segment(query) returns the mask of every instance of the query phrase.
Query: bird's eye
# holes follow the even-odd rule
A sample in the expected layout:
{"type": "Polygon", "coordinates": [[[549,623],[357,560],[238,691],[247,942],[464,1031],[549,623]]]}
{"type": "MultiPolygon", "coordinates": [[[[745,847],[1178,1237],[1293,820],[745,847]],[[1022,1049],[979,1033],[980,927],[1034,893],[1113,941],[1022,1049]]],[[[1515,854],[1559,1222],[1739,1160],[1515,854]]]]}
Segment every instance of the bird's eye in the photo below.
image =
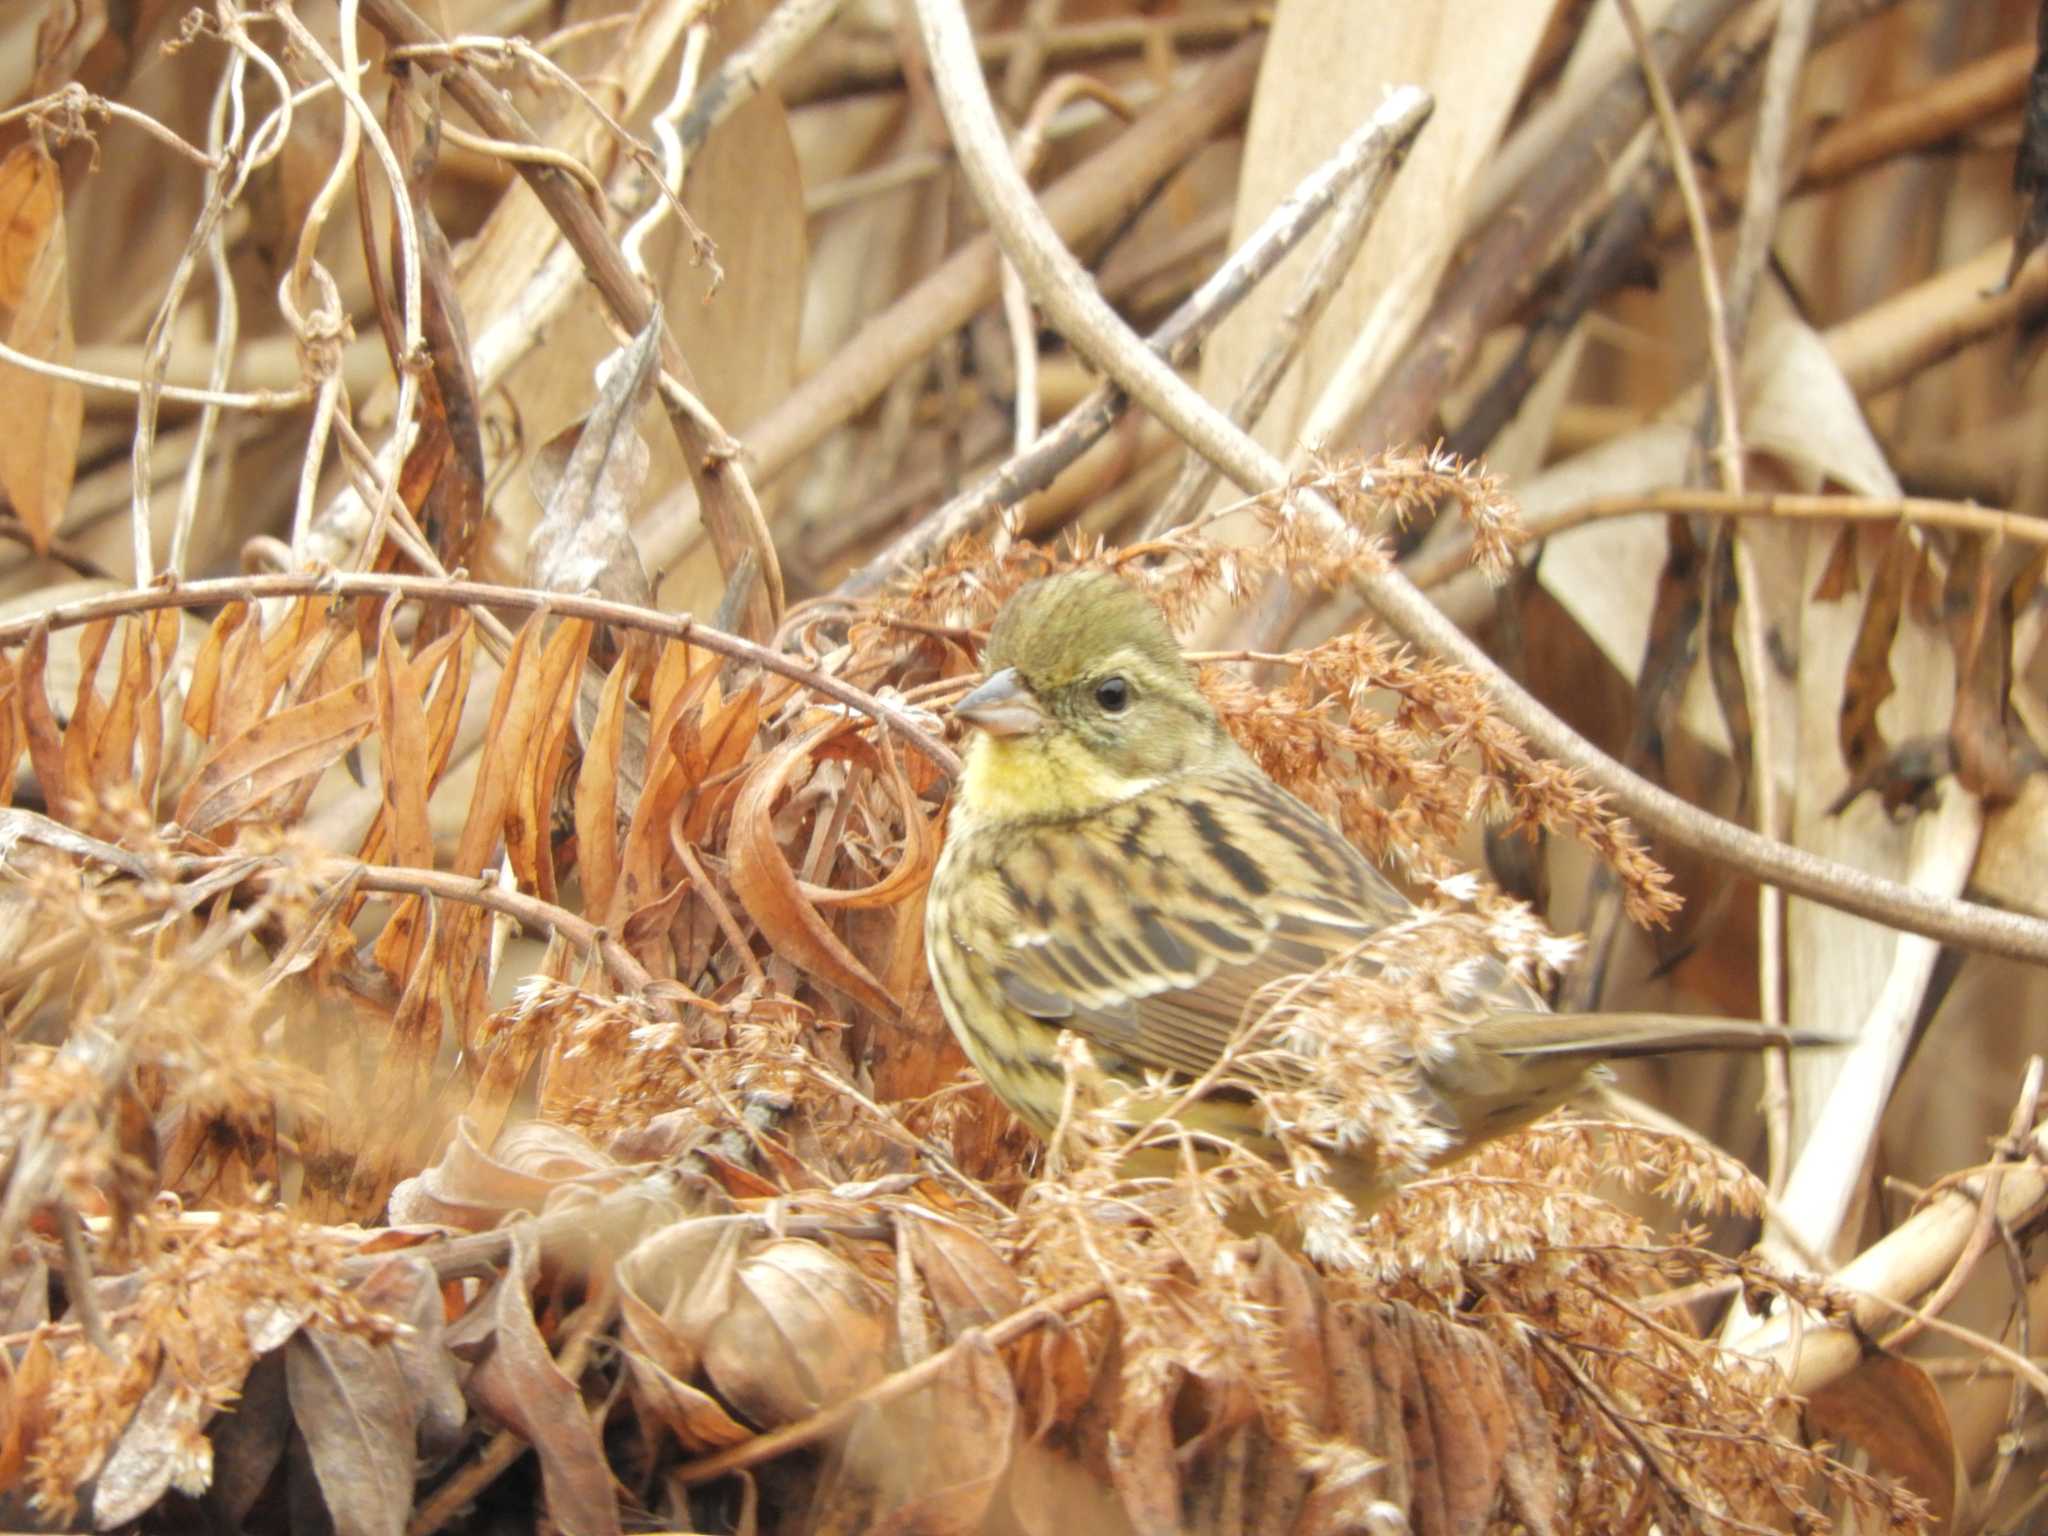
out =
{"type": "Polygon", "coordinates": [[[1104,711],[1112,714],[1121,713],[1128,705],[1130,698],[1130,686],[1122,676],[1110,676],[1097,685],[1095,692],[1096,701],[1104,711]]]}

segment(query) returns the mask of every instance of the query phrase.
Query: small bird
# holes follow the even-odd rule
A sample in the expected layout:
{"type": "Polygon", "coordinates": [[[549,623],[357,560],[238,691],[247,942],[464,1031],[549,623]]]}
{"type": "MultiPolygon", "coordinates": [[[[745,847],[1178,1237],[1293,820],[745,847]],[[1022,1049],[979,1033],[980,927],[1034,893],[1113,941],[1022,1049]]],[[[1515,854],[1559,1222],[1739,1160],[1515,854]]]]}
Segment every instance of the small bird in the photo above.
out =
{"type": "MultiPolygon", "coordinates": [[[[1211,1072],[1286,980],[1340,962],[1389,925],[1414,921],[1419,912],[1335,827],[1273,781],[1237,745],[1205,698],[1156,604],[1112,573],[1077,570],[1024,586],[999,613],[983,657],[985,679],[952,709],[973,730],[926,907],[927,959],[944,1014],[967,1056],[1003,1101],[1041,1138],[1055,1133],[1068,1087],[1056,1044],[1063,1029],[1084,1038],[1104,1076],[1121,1088],[1209,1084],[1172,1114],[1191,1139],[1220,1138],[1284,1162],[1287,1148],[1246,1080],[1296,1090],[1314,1073],[1270,1052],[1237,1078],[1211,1072]]],[[[1409,1179],[1532,1122],[1576,1094],[1601,1060],[1660,1053],[1803,1043],[1801,1037],[1757,1023],[1642,1014],[1557,1015],[1497,957],[1482,953],[1434,978],[1443,1018],[1401,1074],[1433,1133],[1420,1155],[1390,1156],[1359,1135],[1329,1136],[1322,1148],[1334,1184],[1363,1214],[1409,1179]]],[[[1158,1116],[1169,1098],[1152,1091],[1126,1118],[1135,1126],[1158,1116]]],[[[1145,1168],[1171,1167],[1155,1148],[1145,1168]]]]}

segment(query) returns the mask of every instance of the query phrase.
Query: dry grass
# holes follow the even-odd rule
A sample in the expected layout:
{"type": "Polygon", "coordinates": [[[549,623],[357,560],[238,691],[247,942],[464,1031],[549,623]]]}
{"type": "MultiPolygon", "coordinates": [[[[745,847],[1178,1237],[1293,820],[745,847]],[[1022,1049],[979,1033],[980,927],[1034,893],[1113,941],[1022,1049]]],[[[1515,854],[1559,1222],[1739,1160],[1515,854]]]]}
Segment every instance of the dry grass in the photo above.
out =
{"type": "MultiPolygon", "coordinates": [[[[1880,873],[1876,913],[2003,956],[2039,956],[2041,924],[1946,900],[1976,884],[2030,911],[2038,559],[1987,539],[1965,496],[2033,511],[2036,386],[2011,360],[2048,287],[1998,248],[1958,265],[1863,238],[1928,204],[1928,155],[1961,165],[1942,238],[2015,221],[2003,167],[2032,56],[2020,6],[1921,32],[1923,7],[1822,5],[1808,91],[1870,87],[1839,120],[1809,102],[1789,149],[1799,203],[1764,222],[1780,271],[1719,379],[1698,334],[1699,287],[1627,54],[1560,75],[1602,7],[1503,8],[1489,45],[1431,65],[1439,117],[1373,210],[1329,184],[1325,270],[1369,272],[1390,310],[1249,259],[1212,215],[1278,166],[1265,113],[1318,110],[1298,37],[1234,10],[985,17],[998,98],[1045,129],[1046,206],[1132,323],[1204,333],[1232,305],[1292,296],[1300,361],[1265,421],[1269,442],[1343,422],[1287,479],[1156,529],[1181,445],[1044,336],[980,255],[942,120],[886,25],[814,4],[544,8],[364,0],[352,31],[311,7],[223,4],[182,19],[156,4],[0,22],[0,342],[0,466],[13,607],[0,617],[0,1524],[37,1527],[829,1531],[1743,1531],[2026,1528],[2047,1379],[2031,1362],[2027,1236],[2048,1206],[2025,1038],[1900,1073],[1946,983],[1896,929],[1754,903],[1752,844],[1717,842],[1713,810],[1880,873]],[[1154,1125],[1178,1172],[1137,1177],[1086,1048],[1068,1040],[1069,1112],[1042,1146],[965,1069],[925,977],[921,912],[955,766],[945,718],[1005,597],[1037,574],[1108,567],[1152,591],[1202,655],[1204,689],[1252,756],[1404,881],[1423,909],[1344,972],[1290,983],[1221,1069],[1259,1094],[1288,1167],[1154,1125]],[[1769,1086],[1767,1167],[1753,1081],[1702,1074],[1629,1084],[1707,1120],[1723,1144],[1584,1107],[1424,1176],[1441,1133],[1407,1070],[1477,958],[1614,1005],[1774,1013],[1860,1041],[1769,1086]],[[1686,476],[1706,389],[1739,401],[1743,495],[1690,503],[1654,551],[1611,527],[1686,476]],[[1381,595],[1416,569],[1489,646],[1484,671],[1420,649],[1381,595]],[[1328,1186],[1319,1150],[1353,1138],[1418,1176],[1364,1220],[1328,1186]],[[1602,748],[1692,801],[1689,821],[1656,823],[1602,748]],[[1909,1213],[1866,1172],[1878,1146],[1926,1185],[1962,1167],[1909,1213]],[[1769,495],[1820,486],[1858,499],[1811,534],[1769,495]],[[1022,395],[1060,425],[994,484],[1022,395]],[[1495,661],[1570,720],[1539,731],[1495,661]],[[1342,360],[1336,333],[1380,338],[1382,373],[1342,360]],[[1918,1356],[1891,1329],[1932,1295],[1918,1356]],[[1115,84],[1113,97],[1047,81],[1072,66],[1115,84]],[[1934,1370],[1930,1338],[1993,1376],[1934,1370]],[[1195,289],[1231,245],[1232,293],[1195,289]],[[2010,1292],[1969,1274],[2002,1249],[2010,1292]]],[[[1732,168],[1755,143],[1768,15],[1685,0],[1662,33],[1682,130],[1732,168]]],[[[2025,987],[1973,957],[1941,1022],[2037,1018],[2025,987]]],[[[1229,330],[1210,340],[1213,399],[1265,363],[1229,330]]],[[[1754,194],[1708,173],[1705,212],[1732,222],[1754,194]]]]}

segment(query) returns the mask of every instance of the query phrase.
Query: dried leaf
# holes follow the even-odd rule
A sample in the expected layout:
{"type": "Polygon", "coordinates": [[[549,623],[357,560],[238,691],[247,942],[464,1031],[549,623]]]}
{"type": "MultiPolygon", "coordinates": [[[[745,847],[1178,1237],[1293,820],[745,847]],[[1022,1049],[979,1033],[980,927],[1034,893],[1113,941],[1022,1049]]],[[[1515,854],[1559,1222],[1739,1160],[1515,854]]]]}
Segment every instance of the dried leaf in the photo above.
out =
{"type": "Polygon", "coordinates": [[[1172,1408],[1174,1393],[1179,1372],[1131,1373],[1105,1364],[1104,1378],[1112,1384],[1105,1454],[1110,1481],[1137,1536],[1167,1536],[1180,1530],[1181,1470],[1175,1455],[1172,1408]]]}
{"type": "Polygon", "coordinates": [[[439,1458],[459,1447],[467,1414],[455,1361],[447,1347],[443,1300],[433,1269],[425,1260],[399,1253],[373,1271],[358,1288],[357,1297],[366,1308],[398,1318],[405,1326],[390,1341],[417,1423],[419,1449],[424,1456],[439,1458]]]}
{"type": "Polygon", "coordinates": [[[0,308],[19,309],[30,293],[35,270],[45,247],[57,232],[63,209],[62,179],[54,160],[37,143],[23,143],[14,147],[0,163],[0,308]]]}
{"type": "Polygon", "coordinates": [[[2033,251],[2048,237],[2048,3],[2036,15],[2036,58],[2029,78],[2019,144],[2014,157],[2013,190],[2023,206],[2002,288],[2010,288],[2033,251]]]}
{"type": "Polygon", "coordinates": [[[750,1245],[752,1222],[729,1218],[707,1217],[668,1225],[644,1238],[617,1265],[624,1332],[651,1361],[673,1377],[689,1378],[700,1369],[706,1335],[727,1312],[739,1262],[750,1245]]]}
{"type": "Polygon", "coordinates": [[[1881,1471],[1900,1480],[1930,1506],[1935,1529],[1946,1529],[1955,1514],[1961,1473],[1954,1434],[1941,1391],[1921,1366],[1904,1359],[1876,1352],[1865,1356],[1854,1370],[1809,1394],[1805,1414],[1814,1434],[1846,1442],[1867,1452],[1881,1471]]]}
{"type": "Polygon", "coordinates": [[[175,814],[178,822],[193,832],[208,833],[251,812],[268,800],[325,771],[367,736],[374,723],[372,679],[363,679],[257,722],[246,732],[217,748],[184,791],[175,814]]]}
{"type": "Polygon", "coordinates": [[[751,1438],[753,1432],[737,1421],[709,1394],[678,1379],[637,1351],[622,1348],[620,1352],[627,1364],[629,1387],[635,1406],[645,1418],[666,1428],[686,1452],[696,1453],[714,1450],[751,1438]]]}
{"type": "Polygon", "coordinates": [[[532,1444],[540,1464],[547,1516],[567,1536],[617,1536],[620,1530],[618,1504],[598,1428],[575,1383],[566,1376],[549,1351],[534,1319],[529,1292],[538,1262],[529,1234],[514,1228],[511,1263],[483,1306],[492,1345],[471,1373],[464,1387],[473,1405],[532,1444]]]}
{"type": "Polygon", "coordinates": [[[296,1333],[285,1346],[287,1390],[293,1417],[302,1436],[337,1536],[402,1536],[412,1502],[416,1410],[391,1346],[311,1326],[296,1333]]]}
{"type": "Polygon", "coordinates": [[[520,764],[524,759],[541,710],[532,685],[532,673],[539,663],[537,637],[543,630],[544,616],[536,613],[521,627],[506,658],[484,738],[491,746],[483,755],[455,860],[455,873],[474,876],[482,873],[501,840],[520,764]]]}
{"type": "Polygon", "coordinates": [[[574,793],[577,862],[585,912],[602,913],[610,911],[619,876],[619,763],[624,731],[628,665],[622,661],[606,676],[595,721],[585,743],[574,793]]]}
{"type": "Polygon", "coordinates": [[[185,1384],[175,1363],[166,1357],[98,1474],[93,1493],[92,1518],[99,1529],[106,1530],[142,1517],[172,1488],[193,1497],[205,1492],[212,1474],[211,1448],[203,1428],[214,1412],[200,1392],[185,1384]]]}
{"type": "MultiPolygon", "coordinates": [[[[459,297],[453,252],[430,199],[432,163],[429,155],[408,155],[406,196],[412,204],[422,260],[421,322],[431,367],[422,394],[423,413],[434,422],[434,435],[446,441],[446,452],[438,456],[430,485],[418,501],[407,501],[444,569],[473,568],[482,532],[485,469],[476,381],[472,369],[470,341],[459,297]]],[[[391,231],[393,271],[404,271],[400,230],[395,220],[391,231]]],[[[414,118],[408,113],[394,109],[394,118],[409,130],[414,118]]]]}
{"type": "Polygon", "coordinates": [[[27,737],[30,761],[45,804],[60,813],[77,803],[79,798],[65,761],[62,732],[57,726],[45,686],[48,661],[49,631],[39,622],[23,645],[16,682],[16,697],[27,737]]]}
{"type": "Polygon", "coordinates": [[[538,713],[506,807],[505,843],[508,862],[524,888],[534,888],[543,900],[554,902],[557,892],[550,837],[555,804],[584,667],[593,635],[593,625],[585,619],[563,621],[549,638],[529,686],[538,713]]]}
{"type": "MultiPolygon", "coordinates": [[[[13,350],[41,361],[71,365],[74,353],[61,177],[54,161],[37,142],[17,144],[0,163],[0,307],[8,311],[5,340],[13,350]]],[[[29,531],[37,552],[45,552],[68,504],[85,413],[82,387],[10,364],[0,362],[0,417],[8,426],[0,435],[0,487],[29,531]]]]}
{"type": "Polygon", "coordinates": [[[770,1243],[741,1262],[734,1272],[729,1306],[703,1339],[704,1367],[721,1397],[758,1426],[769,1427],[799,1419],[828,1405],[850,1398],[882,1376],[887,1334],[886,1308],[871,1286],[844,1261],[813,1242],[786,1240],[770,1243]]]}
{"type": "Polygon", "coordinates": [[[1812,589],[1811,600],[1817,603],[1833,603],[1860,590],[1861,577],[1857,556],[1858,547],[1857,524],[1845,521],[1835,532],[1829,543],[1829,552],[1821,576],[1812,589]]]}
{"type": "Polygon", "coordinates": [[[734,807],[729,845],[730,877],[734,892],[771,945],[817,981],[833,986],[879,1017],[893,1016],[896,1002],[828,925],[801,891],[773,822],[773,806],[789,783],[807,768],[814,752],[833,735],[848,727],[836,719],[783,743],[753,769],[734,807]]]}
{"type": "Polygon", "coordinates": [[[236,1401],[218,1416],[208,1430],[213,1449],[213,1478],[207,1501],[228,1529],[241,1529],[282,1459],[292,1431],[292,1417],[286,1391],[284,1358],[280,1350],[261,1357],[250,1372],[236,1401]]]}
{"type": "MultiPolygon", "coordinates": [[[[392,862],[417,868],[433,867],[433,845],[427,812],[428,735],[423,694],[424,671],[407,662],[390,627],[397,608],[395,601],[386,606],[375,662],[373,697],[376,717],[384,812],[389,821],[392,862]]],[[[397,974],[405,974],[406,966],[386,964],[397,974]]]]}
{"type": "Polygon", "coordinates": [[[528,552],[528,579],[533,586],[566,593],[593,592],[610,600],[645,606],[652,602],[652,589],[630,528],[650,466],[648,450],[637,429],[637,420],[651,398],[659,364],[659,343],[664,321],[658,304],[646,328],[607,364],[597,404],[583,424],[551,442],[535,460],[536,491],[545,504],[528,552]]]}
{"type": "Polygon", "coordinates": [[[959,1339],[968,1330],[985,1327],[1019,1310],[1026,1299],[1015,1274],[984,1237],[957,1223],[923,1209],[906,1205],[899,1210],[898,1237],[937,1311],[947,1342],[959,1339]]]}
{"type": "MultiPolygon", "coordinates": [[[[47,1396],[53,1375],[53,1359],[42,1328],[35,1328],[17,1363],[9,1351],[0,1351],[0,1373],[5,1375],[4,1397],[0,1397],[0,1491],[11,1490],[17,1485],[28,1456],[36,1449],[37,1439],[48,1416],[47,1396]]],[[[47,1286],[47,1272],[41,1265],[23,1266],[32,1274],[39,1274],[47,1286]]],[[[47,1291],[43,1303],[47,1307],[47,1291]]]]}
{"type": "Polygon", "coordinates": [[[404,1180],[391,1193],[389,1216],[393,1222],[430,1222],[471,1230],[490,1230],[513,1212],[537,1212],[563,1183],[613,1165],[568,1128],[534,1124],[507,1134],[514,1155],[507,1157],[488,1152],[475,1140],[475,1128],[466,1116],[458,1118],[447,1145],[435,1163],[415,1177],[404,1180]],[[542,1147],[546,1150],[537,1158],[527,1153],[542,1147]]]}
{"type": "Polygon", "coordinates": [[[1883,553],[1858,630],[1844,680],[1838,735],[1842,758],[1853,780],[1885,757],[1887,747],[1876,720],[1879,708],[1895,689],[1888,656],[1896,636],[1905,589],[1917,557],[1910,532],[1902,528],[1895,530],[1883,553]]]}

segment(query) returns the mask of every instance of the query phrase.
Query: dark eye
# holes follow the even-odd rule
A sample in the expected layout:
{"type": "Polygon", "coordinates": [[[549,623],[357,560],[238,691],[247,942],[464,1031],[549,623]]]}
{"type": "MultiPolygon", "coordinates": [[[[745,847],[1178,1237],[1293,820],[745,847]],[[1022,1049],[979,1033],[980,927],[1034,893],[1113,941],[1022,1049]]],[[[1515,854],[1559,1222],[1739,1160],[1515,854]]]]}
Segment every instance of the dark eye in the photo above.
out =
{"type": "Polygon", "coordinates": [[[1095,692],[1096,701],[1103,710],[1112,714],[1121,713],[1128,705],[1130,698],[1130,686],[1122,676],[1110,676],[1097,685],[1095,692]]]}

